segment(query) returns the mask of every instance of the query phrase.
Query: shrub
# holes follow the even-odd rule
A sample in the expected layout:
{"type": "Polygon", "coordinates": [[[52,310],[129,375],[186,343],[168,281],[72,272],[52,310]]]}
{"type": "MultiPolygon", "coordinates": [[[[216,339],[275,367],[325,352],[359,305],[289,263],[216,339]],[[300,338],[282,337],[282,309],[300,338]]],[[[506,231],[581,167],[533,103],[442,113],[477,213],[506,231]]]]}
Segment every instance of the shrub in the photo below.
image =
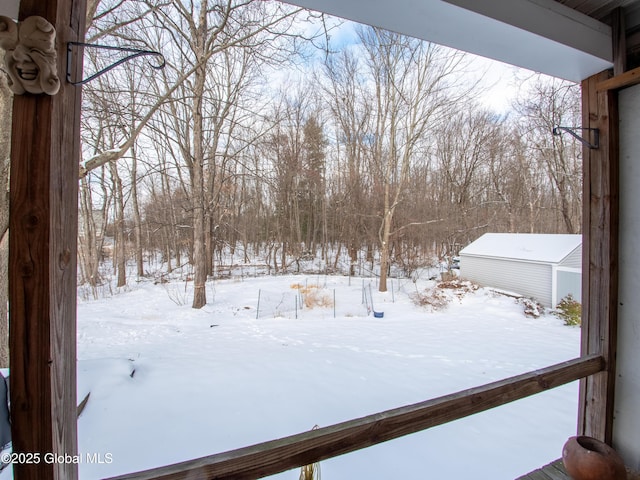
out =
{"type": "Polygon", "coordinates": [[[581,325],[581,303],[575,300],[570,293],[559,302],[556,308],[556,315],[564,321],[565,325],[574,326],[581,325]]]}
{"type": "Polygon", "coordinates": [[[531,298],[521,297],[516,300],[523,306],[525,316],[535,318],[539,318],[544,312],[544,307],[531,298]]]}

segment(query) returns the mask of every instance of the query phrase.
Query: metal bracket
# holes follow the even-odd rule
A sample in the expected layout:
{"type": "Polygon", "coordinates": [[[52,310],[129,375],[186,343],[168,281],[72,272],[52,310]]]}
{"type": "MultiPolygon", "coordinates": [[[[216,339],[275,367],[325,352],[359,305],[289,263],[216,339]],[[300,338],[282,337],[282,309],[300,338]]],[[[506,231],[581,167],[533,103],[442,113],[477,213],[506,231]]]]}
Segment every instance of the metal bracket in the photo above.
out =
{"type": "Polygon", "coordinates": [[[553,128],[552,134],[559,136],[564,131],[568,133],[572,136],[577,139],[586,146],[591,149],[599,149],[599,129],[595,128],[571,127],[557,126],[553,128]],[[593,132],[593,143],[585,139],[575,132],[575,130],[587,130],[593,132]]]}
{"type": "Polygon", "coordinates": [[[164,56],[159,52],[155,51],[130,48],[117,47],[104,45],[90,44],[79,42],[67,42],[67,69],[66,76],[67,82],[73,85],[83,85],[91,81],[123,63],[141,56],[152,56],[159,57],[159,65],[149,64],[153,69],[161,69],[165,67],[166,62],[164,56]],[[128,53],[128,55],[115,62],[90,76],[84,79],[73,81],[71,69],[72,70],[74,47],[86,47],[104,50],[108,50],[128,53]]]}

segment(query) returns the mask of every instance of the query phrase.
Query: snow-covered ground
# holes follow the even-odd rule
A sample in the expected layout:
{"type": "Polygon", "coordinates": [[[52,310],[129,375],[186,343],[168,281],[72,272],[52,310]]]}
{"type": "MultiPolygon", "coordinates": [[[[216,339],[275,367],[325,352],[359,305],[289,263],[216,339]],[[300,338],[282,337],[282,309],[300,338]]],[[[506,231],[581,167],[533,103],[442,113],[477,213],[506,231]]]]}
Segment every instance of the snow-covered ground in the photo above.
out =
{"type": "MultiPolygon", "coordinates": [[[[374,310],[385,313],[381,319],[368,315],[362,298],[371,280],[318,276],[288,276],[221,280],[208,284],[208,303],[201,311],[190,308],[191,284],[141,282],[109,298],[78,303],[78,402],[90,391],[91,395],[78,423],[81,480],[96,479],[174,463],[296,433],[450,393],[567,360],[579,356],[579,328],[566,326],[552,314],[529,319],[515,299],[481,289],[454,300],[440,312],[413,304],[409,296],[429,282],[393,281],[393,289],[383,295],[372,288],[374,310]],[[302,289],[322,299],[325,306],[297,309],[293,300],[302,289]]],[[[565,440],[576,432],[577,382],[496,409],[321,463],[322,480],[385,479],[513,479],[559,457],[565,440]]],[[[299,470],[282,473],[272,478],[298,480],[299,470]]],[[[0,480],[10,479],[10,468],[0,473],[0,480]]]]}

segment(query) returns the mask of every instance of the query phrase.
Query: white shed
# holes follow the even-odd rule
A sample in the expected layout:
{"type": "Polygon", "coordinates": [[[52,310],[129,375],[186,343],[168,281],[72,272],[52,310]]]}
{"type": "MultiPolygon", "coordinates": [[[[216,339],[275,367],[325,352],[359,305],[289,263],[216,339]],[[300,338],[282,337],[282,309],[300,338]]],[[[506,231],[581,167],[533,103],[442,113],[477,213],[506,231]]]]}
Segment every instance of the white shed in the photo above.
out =
{"type": "Polygon", "coordinates": [[[546,307],[555,307],[561,299],[570,293],[576,300],[581,301],[581,284],[582,236],[565,234],[529,234],[487,233],[460,251],[460,276],[480,285],[509,291],[534,299],[546,307]]]}

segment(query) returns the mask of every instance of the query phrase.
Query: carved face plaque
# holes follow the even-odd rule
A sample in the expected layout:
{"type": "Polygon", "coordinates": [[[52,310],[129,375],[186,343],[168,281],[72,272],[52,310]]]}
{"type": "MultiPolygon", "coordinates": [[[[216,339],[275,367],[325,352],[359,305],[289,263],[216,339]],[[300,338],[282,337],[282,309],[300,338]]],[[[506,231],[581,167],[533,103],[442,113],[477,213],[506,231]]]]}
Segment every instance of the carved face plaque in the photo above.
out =
{"type": "Polygon", "coordinates": [[[4,60],[11,90],[16,94],[22,94],[26,93],[55,95],[59,90],[60,82],[57,72],[57,63],[55,45],[55,29],[46,19],[36,16],[30,17],[17,24],[7,17],[0,16],[0,46],[6,50],[4,60]]]}

